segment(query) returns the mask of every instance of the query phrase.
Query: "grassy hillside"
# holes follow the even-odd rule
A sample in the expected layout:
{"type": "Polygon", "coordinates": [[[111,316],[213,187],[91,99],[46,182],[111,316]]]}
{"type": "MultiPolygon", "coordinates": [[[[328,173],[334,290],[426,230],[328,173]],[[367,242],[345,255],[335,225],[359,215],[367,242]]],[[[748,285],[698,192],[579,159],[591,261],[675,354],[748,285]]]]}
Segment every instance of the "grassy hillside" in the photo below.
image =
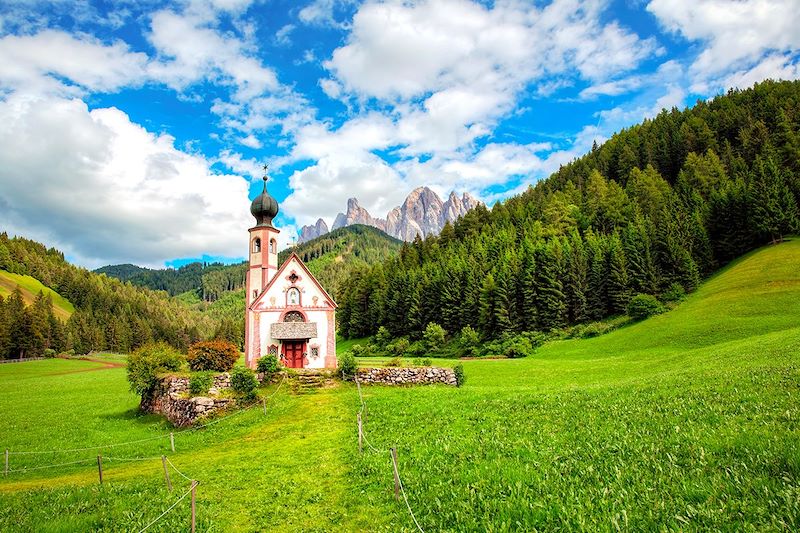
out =
{"type": "Polygon", "coordinates": [[[342,284],[351,273],[363,267],[378,263],[396,255],[404,243],[373,227],[364,225],[353,225],[335,230],[327,234],[279,253],[279,265],[287,258],[290,252],[295,252],[305,263],[326,289],[337,301],[342,292],[342,284]]]}
{"type": "MultiPolygon", "coordinates": [[[[397,445],[401,473],[411,508],[425,531],[614,530],[797,530],[800,525],[800,409],[797,399],[800,363],[800,239],[756,251],[728,266],[668,313],[597,338],[552,342],[527,359],[465,361],[467,383],[460,389],[441,387],[363,387],[368,411],[366,429],[371,445],[380,450],[397,445]]],[[[165,453],[191,477],[202,481],[197,493],[201,531],[415,531],[403,501],[394,501],[388,452],[358,454],[355,426],[358,398],[354,385],[345,384],[310,395],[293,397],[284,387],[269,403],[267,416],[255,409],[199,432],[178,435],[175,455],[163,439],[103,451],[119,458],[153,457],[157,460],[109,463],[104,490],[97,490],[95,450],[49,455],[12,455],[12,469],[86,458],[87,464],[16,473],[0,480],[0,521],[14,531],[48,528],[52,530],[139,528],[173,502],[189,483],[175,475],[180,488],[170,495],[163,487],[159,455],[165,453]]],[[[0,408],[7,416],[0,430],[0,449],[33,450],[84,446],[163,435],[167,427],[157,418],[135,414],[136,398],[127,391],[123,369],[63,374],[95,363],[68,361],[45,361],[0,367],[0,408]]],[[[184,500],[163,524],[163,531],[186,528],[189,504],[184,500]]]]}
{"type": "Polygon", "coordinates": [[[36,279],[30,276],[14,274],[0,269],[0,296],[6,297],[10,295],[16,287],[19,287],[26,305],[31,305],[40,292],[51,297],[53,304],[53,310],[55,315],[63,321],[67,321],[75,310],[74,306],[70,302],[55,291],[44,285],[36,279]]]}

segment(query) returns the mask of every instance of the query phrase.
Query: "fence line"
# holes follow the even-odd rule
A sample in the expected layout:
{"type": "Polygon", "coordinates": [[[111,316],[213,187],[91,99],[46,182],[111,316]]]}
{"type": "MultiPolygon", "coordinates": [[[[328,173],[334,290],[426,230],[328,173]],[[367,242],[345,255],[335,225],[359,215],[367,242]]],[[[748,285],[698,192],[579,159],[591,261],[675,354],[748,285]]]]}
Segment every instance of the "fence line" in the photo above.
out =
{"type": "Polygon", "coordinates": [[[189,481],[193,481],[192,479],[187,476],[176,467],[167,456],[166,460],[169,464],[180,476],[189,481]]]}
{"type": "Polygon", "coordinates": [[[26,467],[19,469],[7,470],[7,473],[17,473],[58,467],[90,462],[95,462],[97,458],[89,458],[76,461],[67,462],[63,463],[53,464],[31,467],[26,467]]]}
{"type": "Polygon", "coordinates": [[[46,359],[43,357],[32,357],[28,358],[24,358],[4,359],[0,360],[0,363],[4,364],[7,363],[17,363],[30,361],[41,360],[46,359]]]}
{"type": "MultiPolygon", "coordinates": [[[[420,532],[424,533],[423,529],[417,520],[411,507],[399,473],[399,466],[391,449],[386,449],[382,450],[375,447],[370,443],[366,435],[365,425],[362,418],[360,434],[364,441],[373,452],[380,453],[389,453],[394,472],[399,488],[404,500],[409,513],[414,523],[420,532]]],[[[353,376],[356,383],[361,407],[358,414],[359,418],[361,419],[366,407],[358,377],[356,372],[353,376]]]]}
{"type": "Polygon", "coordinates": [[[194,489],[194,484],[191,488],[180,497],[168,508],[160,515],[155,519],[149,523],[143,528],[138,533],[142,533],[170,512],[173,508],[190,494],[191,494],[194,489]]]}

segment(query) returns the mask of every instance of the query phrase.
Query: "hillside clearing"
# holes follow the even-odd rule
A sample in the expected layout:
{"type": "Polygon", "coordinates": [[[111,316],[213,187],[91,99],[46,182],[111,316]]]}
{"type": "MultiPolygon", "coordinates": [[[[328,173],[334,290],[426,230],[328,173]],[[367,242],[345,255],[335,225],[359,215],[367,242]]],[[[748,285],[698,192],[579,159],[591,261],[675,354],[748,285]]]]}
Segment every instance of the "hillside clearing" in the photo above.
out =
{"type": "MultiPolygon", "coordinates": [[[[413,510],[425,531],[606,530],[796,530],[800,525],[800,403],[796,400],[800,379],[800,240],[759,249],[721,271],[671,312],[593,339],[552,342],[527,359],[464,362],[468,381],[464,387],[363,388],[368,410],[366,429],[371,444],[381,450],[397,445],[401,475],[413,510]]],[[[171,455],[168,440],[154,440],[102,453],[122,457],[157,457],[165,452],[180,469],[202,482],[198,492],[200,531],[413,531],[415,527],[403,503],[394,501],[388,452],[358,454],[354,420],[359,405],[354,385],[345,384],[313,394],[293,396],[284,388],[270,401],[266,418],[257,408],[198,432],[185,432],[176,437],[177,452],[171,455]]],[[[123,369],[52,376],[97,362],[49,360],[0,367],[0,407],[7,417],[0,431],[0,447],[14,451],[87,446],[165,435],[170,430],[160,418],[136,413],[137,398],[128,392],[123,369]]],[[[164,491],[160,460],[109,465],[105,488],[98,489],[96,464],[80,465],[11,475],[0,482],[0,521],[15,530],[113,529],[142,526],[178,497],[164,491]]],[[[11,456],[13,468],[96,456],[95,450],[54,456],[11,456]]],[[[187,505],[157,525],[163,532],[187,527],[187,505]]]]}
{"type": "Polygon", "coordinates": [[[73,305],[66,299],[55,291],[44,285],[38,280],[30,276],[14,274],[0,269],[0,296],[8,297],[18,286],[26,305],[31,305],[40,292],[51,297],[53,304],[53,311],[56,316],[64,322],[66,322],[75,310],[73,305]]]}

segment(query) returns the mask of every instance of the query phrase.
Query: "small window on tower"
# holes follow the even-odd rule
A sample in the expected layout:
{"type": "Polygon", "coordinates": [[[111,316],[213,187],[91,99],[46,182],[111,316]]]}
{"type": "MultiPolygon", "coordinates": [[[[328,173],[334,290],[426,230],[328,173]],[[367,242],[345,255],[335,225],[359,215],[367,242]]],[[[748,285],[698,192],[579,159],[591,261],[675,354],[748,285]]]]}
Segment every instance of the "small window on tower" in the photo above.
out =
{"type": "Polygon", "coordinates": [[[277,244],[275,240],[273,238],[271,241],[270,239],[270,244],[269,249],[270,253],[276,253],[277,249],[277,244]]]}
{"type": "Polygon", "coordinates": [[[254,290],[253,289],[252,294],[253,299],[256,299],[258,295],[258,290],[254,290]]]}
{"type": "Polygon", "coordinates": [[[253,242],[253,252],[256,253],[261,251],[261,242],[260,238],[256,238],[253,242]]]}
{"type": "Polygon", "coordinates": [[[313,358],[315,359],[319,357],[319,347],[311,347],[311,358],[313,358]]]}

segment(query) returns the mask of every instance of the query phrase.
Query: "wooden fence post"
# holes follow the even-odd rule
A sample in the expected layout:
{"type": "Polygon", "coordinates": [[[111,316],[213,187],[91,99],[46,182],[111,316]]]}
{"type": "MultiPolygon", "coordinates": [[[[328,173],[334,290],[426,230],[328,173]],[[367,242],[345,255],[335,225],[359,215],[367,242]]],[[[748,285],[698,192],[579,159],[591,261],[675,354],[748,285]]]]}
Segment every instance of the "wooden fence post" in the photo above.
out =
{"type": "Polygon", "coordinates": [[[102,458],[101,454],[100,456],[99,454],[97,457],[98,470],[99,476],[99,482],[102,486],[103,482],[102,459],[102,458]]]}
{"type": "Polygon", "coordinates": [[[396,500],[399,500],[400,485],[400,481],[397,462],[397,454],[396,447],[391,447],[391,453],[393,465],[394,479],[394,486],[395,496],[396,500]]]}
{"type": "Polygon", "coordinates": [[[267,415],[266,404],[266,399],[264,398],[262,398],[262,402],[263,410],[265,416],[267,415]]]}
{"type": "Polygon", "coordinates": [[[363,453],[363,447],[362,443],[363,437],[362,418],[361,413],[357,413],[358,433],[358,439],[359,453],[363,453]]]}
{"type": "Polygon", "coordinates": [[[191,489],[191,532],[195,533],[196,525],[196,491],[197,481],[192,480],[191,489]]]}
{"type": "Polygon", "coordinates": [[[7,448],[5,451],[5,468],[4,475],[6,475],[7,476],[9,468],[9,451],[7,448]]]}
{"type": "Polygon", "coordinates": [[[171,449],[173,453],[175,452],[174,435],[175,434],[171,432],[170,435],[171,449]]]}
{"type": "Polygon", "coordinates": [[[168,488],[169,491],[171,492],[173,489],[170,478],[168,470],[166,461],[166,457],[162,454],[162,463],[164,471],[166,481],[168,488]]]}

